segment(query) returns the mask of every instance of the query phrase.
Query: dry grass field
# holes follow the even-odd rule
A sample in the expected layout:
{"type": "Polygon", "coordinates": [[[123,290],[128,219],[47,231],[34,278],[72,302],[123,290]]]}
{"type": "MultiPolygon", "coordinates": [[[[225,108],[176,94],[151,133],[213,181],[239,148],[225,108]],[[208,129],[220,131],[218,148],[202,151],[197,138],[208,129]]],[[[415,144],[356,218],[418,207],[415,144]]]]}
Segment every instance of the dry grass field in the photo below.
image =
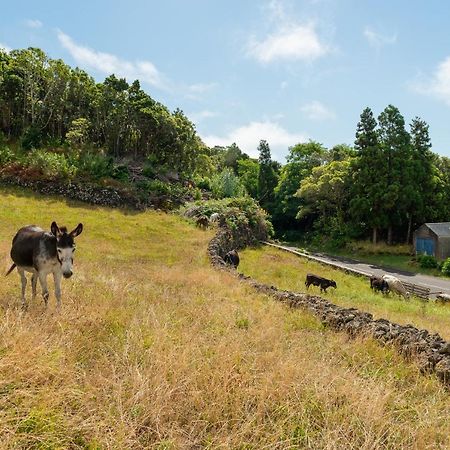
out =
{"type": "MultiPolygon", "coordinates": [[[[20,282],[15,272],[0,283],[0,449],[294,449],[423,449],[450,448],[450,396],[435,378],[420,376],[414,364],[405,363],[393,350],[381,348],[372,341],[349,340],[346,335],[325,330],[313,316],[299,310],[291,310],[253,291],[230,274],[211,269],[205,251],[213,231],[202,232],[176,216],[155,212],[137,213],[99,208],[26,194],[2,187],[0,205],[0,252],[5,273],[9,265],[10,240],[19,227],[31,223],[48,228],[52,220],[73,228],[80,220],[86,227],[77,239],[74,277],[63,281],[62,311],[56,312],[53,292],[47,312],[40,297],[25,314],[20,308],[20,282]]],[[[261,274],[270,269],[266,260],[252,258],[261,274]]],[[[251,255],[244,251],[243,268],[250,270],[251,255]]]]}

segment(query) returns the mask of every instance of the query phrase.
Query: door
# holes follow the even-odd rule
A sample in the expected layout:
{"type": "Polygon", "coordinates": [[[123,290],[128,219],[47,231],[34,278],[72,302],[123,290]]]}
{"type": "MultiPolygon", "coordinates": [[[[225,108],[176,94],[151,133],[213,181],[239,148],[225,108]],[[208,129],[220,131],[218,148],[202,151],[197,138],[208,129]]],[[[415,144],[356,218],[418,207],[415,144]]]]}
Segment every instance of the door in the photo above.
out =
{"type": "Polygon", "coordinates": [[[425,254],[435,256],[435,243],[433,239],[427,238],[416,238],[416,253],[419,254],[425,254]]]}

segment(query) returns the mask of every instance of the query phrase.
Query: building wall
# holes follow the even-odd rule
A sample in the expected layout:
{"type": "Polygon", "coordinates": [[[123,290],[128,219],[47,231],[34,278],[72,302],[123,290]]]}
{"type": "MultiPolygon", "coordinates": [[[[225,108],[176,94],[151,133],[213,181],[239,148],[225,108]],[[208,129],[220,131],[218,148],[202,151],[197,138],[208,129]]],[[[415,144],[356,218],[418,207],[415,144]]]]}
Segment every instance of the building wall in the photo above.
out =
{"type": "Polygon", "coordinates": [[[423,225],[417,229],[414,233],[413,237],[414,247],[415,253],[417,253],[416,242],[417,238],[430,239],[434,240],[434,249],[435,253],[434,256],[438,258],[440,258],[440,249],[439,240],[435,234],[425,225],[423,225]]]}
{"type": "Polygon", "coordinates": [[[442,237],[440,238],[439,239],[439,259],[445,259],[449,257],[450,257],[450,237],[442,237]]]}

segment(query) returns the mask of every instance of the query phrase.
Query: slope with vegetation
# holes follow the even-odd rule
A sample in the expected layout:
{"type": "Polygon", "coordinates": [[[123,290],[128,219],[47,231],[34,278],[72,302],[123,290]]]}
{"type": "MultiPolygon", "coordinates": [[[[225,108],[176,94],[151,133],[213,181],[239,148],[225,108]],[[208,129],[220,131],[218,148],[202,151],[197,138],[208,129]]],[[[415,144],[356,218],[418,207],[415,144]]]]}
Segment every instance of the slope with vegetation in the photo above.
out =
{"type": "Polygon", "coordinates": [[[63,305],[61,313],[55,313],[53,296],[47,312],[39,300],[24,314],[19,310],[20,284],[17,276],[10,275],[0,286],[0,349],[0,433],[3,448],[243,448],[444,448],[449,446],[448,394],[434,378],[420,375],[415,366],[406,363],[390,350],[381,348],[371,341],[352,340],[323,328],[316,319],[303,311],[291,310],[250,289],[228,273],[215,271],[210,266],[205,250],[214,231],[202,231],[177,216],[152,211],[140,212],[93,207],[56,198],[47,198],[10,188],[1,190],[0,214],[1,252],[5,269],[8,265],[9,240],[20,225],[37,221],[45,228],[55,219],[70,226],[82,220],[86,228],[78,240],[74,276],[63,283],[63,305]]]}

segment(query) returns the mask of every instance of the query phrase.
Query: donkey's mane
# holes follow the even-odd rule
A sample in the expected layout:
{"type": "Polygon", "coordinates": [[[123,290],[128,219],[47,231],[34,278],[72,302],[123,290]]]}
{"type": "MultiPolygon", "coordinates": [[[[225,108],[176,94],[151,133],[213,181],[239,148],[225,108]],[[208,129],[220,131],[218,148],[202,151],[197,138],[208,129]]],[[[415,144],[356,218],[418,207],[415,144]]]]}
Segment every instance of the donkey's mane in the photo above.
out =
{"type": "Polygon", "coordinates": [[[67,227],[63,226],[61,227],[59,227],[59,229],[62,234],[67,233],[67,227]]]}

